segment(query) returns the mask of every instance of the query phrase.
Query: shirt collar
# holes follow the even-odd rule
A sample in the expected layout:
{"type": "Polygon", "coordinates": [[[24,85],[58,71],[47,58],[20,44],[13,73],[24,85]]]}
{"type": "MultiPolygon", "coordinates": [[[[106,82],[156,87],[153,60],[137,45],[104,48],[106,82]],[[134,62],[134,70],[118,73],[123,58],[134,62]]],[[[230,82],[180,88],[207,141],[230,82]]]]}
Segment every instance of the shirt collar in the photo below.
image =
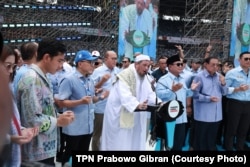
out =
{"type": "MultiPolygon", "coordinates": [[[[205,76],[206,77],[211,76],[205,68],[203,71],[203,72],[205,76]]],[[[218,74],[218,72],[217,72],[212,76],[217,76],[218,74]]]]}
{"type": "Polygon", "coordinates": [[[176,80],[183,78],[179,73],[179,76],[177,77],[174,75],[169,71],[168,73],[171,79],[173,80],[177,79],[176,80]]]}
{"type": "Polygon", "coordinates": [[[90,76],[90,75],[87,77],[83,76],[76,68],[75,73],[75,75],[79,78],[84,79],[84,80],[89,78],[90,76]]]}

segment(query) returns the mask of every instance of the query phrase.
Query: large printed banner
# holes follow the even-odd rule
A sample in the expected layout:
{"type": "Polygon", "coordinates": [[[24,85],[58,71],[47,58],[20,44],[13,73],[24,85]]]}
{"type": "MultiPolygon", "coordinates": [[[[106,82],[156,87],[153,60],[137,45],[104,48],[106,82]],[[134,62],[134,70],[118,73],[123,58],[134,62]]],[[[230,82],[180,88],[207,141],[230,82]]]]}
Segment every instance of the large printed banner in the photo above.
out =
{"type": "Polygon", "coordinates": [[[149,55],[154,61],[156,57],[156,47],[158,16],[158,10],[159,0],[120,0],[120,5],[119,28],[118,52],[119,60],[124,56],[129,57],[133,62],[135,53],[139,53],[149,55]]]}
{"type": "Polygon", "coordinates": [[[234,0],[234,4],[232,22],[232,30],[230,48],[230,56],[235,58],[234,59],[235,66],[238,66],[239,64],[238,58],[239,58],[240,53],[246,51],[250,51],[250,0],[234,0]]]}

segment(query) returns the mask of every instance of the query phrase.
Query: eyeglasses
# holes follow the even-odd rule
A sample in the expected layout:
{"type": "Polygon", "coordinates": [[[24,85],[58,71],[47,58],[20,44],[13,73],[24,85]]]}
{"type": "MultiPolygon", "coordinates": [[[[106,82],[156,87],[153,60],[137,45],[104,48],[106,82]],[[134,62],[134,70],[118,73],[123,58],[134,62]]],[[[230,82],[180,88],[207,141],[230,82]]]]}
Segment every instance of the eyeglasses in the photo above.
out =
{"type": "Polygon", "coordinates": [[[221,67],[221,64],[211,63],[210,62],[210,66],[217,67],[221,67]]]}
{"type": "Polygon", "coordinates": [[[102,62],[94,62],[94,65],[97,66],[100,64],[102,64],[102,62]]]}
{"type": "Polygon", "coordinates": [[[94,65],[95,63],[96,62],[85,60],[79,62],[87,62],[89,64],[94,65]]]}
{"type": "Polygon", "coordinates": [[[122,61],[122,63],[127,63],[129,61],[122,61]]]}
{"type": "Polygon", "coordinates": [[[175,63],[177,64],[172,64],[177,66],[179,67],[184,65],[182,64],[184,63],[175,63]]]}
{"type": "Polygon", "coordinates": [[[13,64],[5,62],[4,65],[5,67],[8,71],[12,69],[13,70],[15,70],[17,66],[17,64],[13,64]]]}
{"type": "Polygon", "coordinates": [[[245,56],[244,61],[250,61],[250,58],[246,57],[245,56]]]}

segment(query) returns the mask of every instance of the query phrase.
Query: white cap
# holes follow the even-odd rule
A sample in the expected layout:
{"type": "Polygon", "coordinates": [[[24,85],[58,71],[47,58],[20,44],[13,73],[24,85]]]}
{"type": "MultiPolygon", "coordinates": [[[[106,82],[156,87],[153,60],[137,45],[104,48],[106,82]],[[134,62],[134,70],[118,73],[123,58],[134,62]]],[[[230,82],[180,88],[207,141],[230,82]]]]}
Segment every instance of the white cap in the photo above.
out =
{"type": "Polygon", "coordinates": [[[146,60],[150,61],[150,57],[147,55],[139,54],[141,55],[136,56],[135,61],[136,62],[137,62],[141,61],[146,60]]]}
{"type": "Polygon", "coordinates": [[[96,50],[92,52],[92,56],[94,56],[99,57],[100,55],[99,51],[96,51],[96,50]]]}

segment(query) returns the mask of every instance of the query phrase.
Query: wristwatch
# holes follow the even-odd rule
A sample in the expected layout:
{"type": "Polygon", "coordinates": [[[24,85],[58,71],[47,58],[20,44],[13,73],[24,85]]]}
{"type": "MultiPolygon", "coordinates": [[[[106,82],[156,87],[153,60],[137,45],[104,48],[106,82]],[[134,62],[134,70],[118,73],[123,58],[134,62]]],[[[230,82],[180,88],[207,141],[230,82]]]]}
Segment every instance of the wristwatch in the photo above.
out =
{"type": "Polygon", "coordinates": [[[102,101],[104,98],[100,96],[98,96],[98,101],[102,101]]]}

